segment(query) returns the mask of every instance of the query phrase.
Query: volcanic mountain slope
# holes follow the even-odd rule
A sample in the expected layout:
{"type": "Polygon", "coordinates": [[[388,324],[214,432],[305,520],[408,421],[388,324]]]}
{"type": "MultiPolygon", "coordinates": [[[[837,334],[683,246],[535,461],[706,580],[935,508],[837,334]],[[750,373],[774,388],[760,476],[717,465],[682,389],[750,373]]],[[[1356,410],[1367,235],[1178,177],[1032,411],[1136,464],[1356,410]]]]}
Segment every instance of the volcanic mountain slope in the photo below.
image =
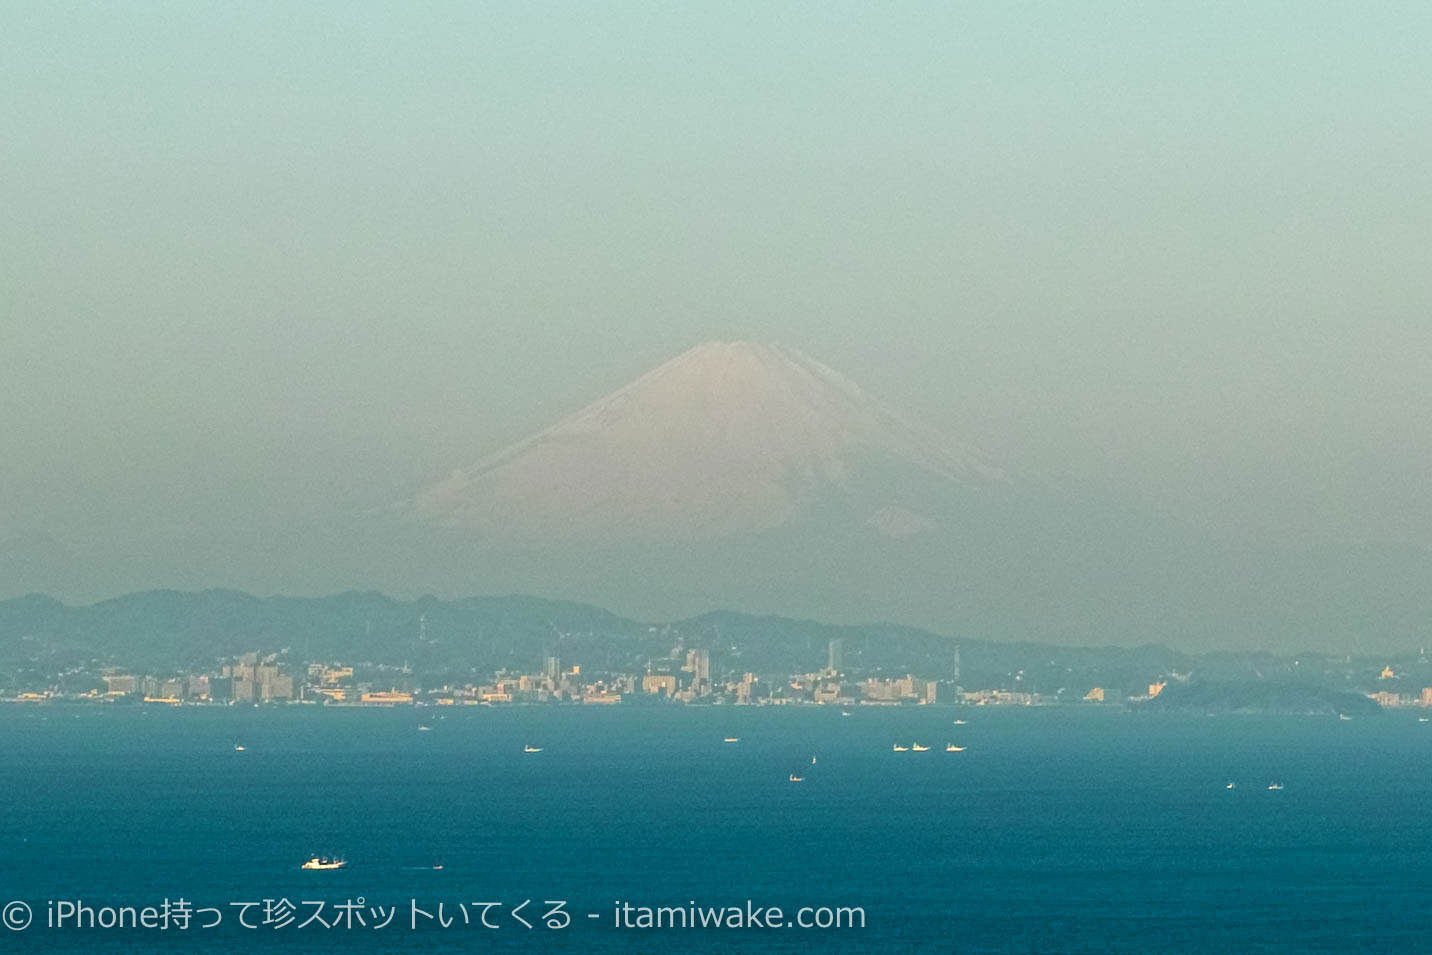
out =
{"type": "Polygon", "coordinates": [[[808,520],[857,524],[888,538],[915,535],[934,529],[950,494],[1003,483],[1006,476],[977,450],[902,420],[839,373],[790,348],[743,342],[711,342],[689,350],[535,436],[458,471],[418,495],[415,509],[426,521],[487,539],[530,540],[584,537],[637,540],[710,540],[769,530],[808,520]]]}

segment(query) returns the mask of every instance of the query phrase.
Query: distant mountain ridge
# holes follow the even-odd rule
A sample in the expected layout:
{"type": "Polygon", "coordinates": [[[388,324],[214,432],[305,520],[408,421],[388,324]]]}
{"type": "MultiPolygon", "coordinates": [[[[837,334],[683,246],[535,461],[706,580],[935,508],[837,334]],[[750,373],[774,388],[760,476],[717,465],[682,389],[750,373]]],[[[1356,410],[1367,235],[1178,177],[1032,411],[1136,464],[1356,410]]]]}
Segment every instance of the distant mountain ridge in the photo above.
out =
{"type": "MultiPolygon", "coordinates": [[[[399,600],[373,592],[350,592],[321,597],[260,597],[232,590],[186,592],[164,590],[135,593],[85,606],[70,606],[36,594],[0,602],[0,665],[33,666],[47,659],[78,665],[98,660],[122,666],[165,667],[207,664],[218,658],[251,651],[285,651],[304,659],[403,661],[425,652],[447,663],[468,662],[477,667],[537,667],[543,655],[560,647],[575,662],[603,663],[615,644],[662,657],[676,644],[704,646],[742,661],[740,665],[789,672],[818,669],[824,664],[828,641],[840,637],[853,664],[867,654],[871,666],[890,669],[936,667],[935,676],[949,676],[957,643],[968,667],[981,668],[983,656],[1002,668],[1034,646],[956,639],[915,628],[884,624],[841,625],[720,611],[671,622],[639,622],[583,604],[523,596],[399,600]]],[[[1174,661],[1178,655],[1160,648],[1087,650],[1108,657],[1149,655],[1174,661]]],[[[1034,652],[1057,655],[1067,653],[1051,646],[1034,652]]]]}
{"type": "Polygon", "coordinates": [[[1308,716],[1358,715],[1374,715],[1380,712],[1379,704],[1364,694],[1349,692],[1340,692],[1302,685],[1270,681],[1256,682],[1201,683],[1170,687],[1148,702],[1148,709],[1153,712],[1218,715],[1225,714],[1308,716]]]}

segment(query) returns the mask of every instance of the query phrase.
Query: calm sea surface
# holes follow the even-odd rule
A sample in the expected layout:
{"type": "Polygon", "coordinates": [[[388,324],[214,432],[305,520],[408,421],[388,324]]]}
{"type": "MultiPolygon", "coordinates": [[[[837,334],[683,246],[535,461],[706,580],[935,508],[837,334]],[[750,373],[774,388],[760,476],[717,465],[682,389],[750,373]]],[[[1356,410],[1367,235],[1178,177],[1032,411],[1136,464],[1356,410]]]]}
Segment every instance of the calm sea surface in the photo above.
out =
{"type": "Polygon", "coordinates": [[[273,947],[624,949],[806,948],[1001,951],[1426,949],[1432,936],[1432,731],[1410,711],[1361,720],[1172,717],[1087,709],[857,708],[848,718],[831,708],[180,708],[0,706],[0,902],[26,901],[36,920],[25,932],[0,932],[4,948],[244,950],[273,947]],[[612,905],[745,906],[746,900],[793,915],[802,906],[862,906],[864,929],[617,930],[612,905]],[[46,929],[47,900],[82,900],[89,905],[157,905],[167,897],[222,910],[223,925],[213,930],[46,929]],[[332,922],[337,904],[362,897],[367,927],[239,928],[237,902],[290,899],[299,922],[315,912],[332,922]],[[314,854],[341,855],[351,863],[341,872],[303,872],[297,865],[314,854]],[[570,928],[542,929],[543,900],[565,900],[570,928]],[[410,903],[454,922],[410,927],[410,903]],[[487,916],[502,928],[480,928],[474,902],[504,902],[487,916]],[[506,914],[526,898],[533,930],[506,914]],[[892,753],[893,742],[929,744],[930,752],[892,753]],[[371,927],[395,906],[391,925],[371,927]]]}

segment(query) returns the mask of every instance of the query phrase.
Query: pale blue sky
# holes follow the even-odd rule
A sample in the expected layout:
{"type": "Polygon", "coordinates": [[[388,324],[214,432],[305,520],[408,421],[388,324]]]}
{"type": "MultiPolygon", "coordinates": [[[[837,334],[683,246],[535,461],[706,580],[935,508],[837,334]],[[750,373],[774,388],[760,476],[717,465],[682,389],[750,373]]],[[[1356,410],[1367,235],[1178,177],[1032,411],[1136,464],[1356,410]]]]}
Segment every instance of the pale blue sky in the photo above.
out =
{"type": "MultiPolygon", "coordinates": [[[[1026,466],[1117,486],[1198,520],[1265,521],[1272,533],[1393,536],[1432,546],[1428,378],[1432,373],[1432,8],[1424,3],[672,4],[181,3],[0,5],[0,536],[80,548],[164,528],[223,528],[381,502],[538,427],[697,341],[727,336],[782,341],[824,360],[910,413],[1026,466]]],[[[172,579],[161,537],[135,553],[127,583],[172,579]]],[[[263,580],[259,570],[236,568],[236,584],[263,580]]]]}

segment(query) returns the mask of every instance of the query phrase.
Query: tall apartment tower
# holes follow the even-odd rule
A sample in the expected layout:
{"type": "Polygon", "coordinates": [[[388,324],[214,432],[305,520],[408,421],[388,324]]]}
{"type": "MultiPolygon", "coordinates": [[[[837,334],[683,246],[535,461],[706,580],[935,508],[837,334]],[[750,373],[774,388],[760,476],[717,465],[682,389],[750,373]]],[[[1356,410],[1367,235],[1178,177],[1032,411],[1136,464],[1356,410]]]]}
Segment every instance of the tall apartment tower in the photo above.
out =
{"type": "Polygon", "coordinates": [[[709,651],[702,649],[696,652],[693,669],[693,677],[699,689],[703,691],[709,690],[711,682],[709,651]]]}

